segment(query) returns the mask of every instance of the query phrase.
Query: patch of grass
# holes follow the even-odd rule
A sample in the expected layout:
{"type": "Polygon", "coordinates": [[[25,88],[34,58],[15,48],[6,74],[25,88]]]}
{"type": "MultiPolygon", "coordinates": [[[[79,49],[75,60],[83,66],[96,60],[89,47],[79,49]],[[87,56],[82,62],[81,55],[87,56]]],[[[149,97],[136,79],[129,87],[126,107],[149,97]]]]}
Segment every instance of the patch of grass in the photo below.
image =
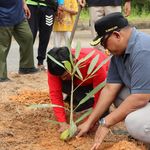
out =
{"type": "Polygon", "coordinates": [[[135,21],[139,22],[146,21],[150,21],[150,13],[149,15],[143,14],[138,16],[136,15],[137,16],[132,15],[128,17],[128,20],[134,22],[135,21]]]}
{"type": "Polygon", "coordinates": [[[131,14],[128,18],[129,21],[141,21],[139,22],[146,21],[150,21],[150,14],[149,10],[145,9],[147,8],[143,9],[145,8],[142,9],[138,7],[134,7],[136,8],[132,8],[132,10],[131,14]]]}
{"type": "MultiPolygon", "coordinates": [[[[132,10],[131,14],[128,18],[129,21],[150,21],[150,12],[145,9],[142,9],[142,11],[139,10],[139,8],[132,8],[132,10]]],[[[83,21],[89,21],[89,13],[87,8],[83,9],[82,10],[80,16],[80,20],[83,21]]]]}
{"type": "Polygon", "coordinates": [[[89,19],[89,13],[87,8],[83,9],[82,10],[80,16],[80,20],[84,21],[88,21],[89,19]]]}

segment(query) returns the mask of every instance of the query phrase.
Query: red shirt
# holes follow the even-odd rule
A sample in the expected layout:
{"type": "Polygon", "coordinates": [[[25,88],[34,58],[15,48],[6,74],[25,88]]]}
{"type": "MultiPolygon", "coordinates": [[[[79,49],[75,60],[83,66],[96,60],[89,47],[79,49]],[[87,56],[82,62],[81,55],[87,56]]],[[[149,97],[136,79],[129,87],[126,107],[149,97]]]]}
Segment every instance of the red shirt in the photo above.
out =
{"type": "MultiPolygon", "coordinates": [[[[50,93],[50,97],[52,104],[58,104],[56,105],[64,106],[62,91],[62,85],[61,78],[58,76],[52,75],[49,71],[48,73],[48,81],[50,93]]],[[[80,52],[80,54],[77,61],[89,54],[90,52],[94,50],[95,52],[89,59],[84,62],[84,67],[82,67],[81,66],[80,71],[83,77],[83,79],[86,77],[89,66],[92,60],[96,55],[100,55],[99,58],[99,59],[95,67],[95,68],[107,57],[105,54],[98,50],[93,48],[82,48],[80,52]]],[[[93,85],[93,88],[100,84],[102,82],[106,79],[107,72],[109,63],[108,63],[104,65],[93,75],[95,76],[85,81],[82,85],[83,86],[89,85],[93,85]]],[[[62,122],[66,122],[66,114],[64,109],[62,108],[54,107],[56,108],[53,108],[54,113],[56,117],[57,121],[62,122]]],[[[100,95],[100,91],[94,95],[94,107],[96,103],[97,103],[99,95],[100,95]]],[[[79,80],[81,79],[75,78],[74,83],[76,85],[80,84],[83,81],[79,80]]],[[[72,54],[74,54],[74,52],[72,49],[72,54]]]]}

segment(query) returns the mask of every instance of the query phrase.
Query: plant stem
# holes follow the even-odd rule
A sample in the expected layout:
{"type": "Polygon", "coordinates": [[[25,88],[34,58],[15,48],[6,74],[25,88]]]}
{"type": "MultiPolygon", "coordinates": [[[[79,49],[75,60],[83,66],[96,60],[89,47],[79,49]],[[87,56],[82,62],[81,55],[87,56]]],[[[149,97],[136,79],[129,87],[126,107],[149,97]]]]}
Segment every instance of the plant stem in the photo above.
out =
{"type": "Polygon", "coordinates": [[[87,80],[94,76],[95,75],[91,76],[88,75],[84,78],[86,79],[82,79],[84,80],[77,86],[76,87],[73,92],[75,92],[75,90],[79,87],[87,80]]]}
{"type": "Polygon", "coordinates": [[[70,125],[73,119],[73,98],[74,86],[73,82],[74,80],[74,76],[72,74],[71,79],[71,94],[70,107],[70,125]]]}

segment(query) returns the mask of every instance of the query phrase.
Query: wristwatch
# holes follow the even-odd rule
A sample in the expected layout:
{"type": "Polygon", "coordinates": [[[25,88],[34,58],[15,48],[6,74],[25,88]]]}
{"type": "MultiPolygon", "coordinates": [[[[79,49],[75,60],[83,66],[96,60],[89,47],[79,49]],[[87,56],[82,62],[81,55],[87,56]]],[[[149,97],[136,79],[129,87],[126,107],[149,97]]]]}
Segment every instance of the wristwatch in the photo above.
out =
{"type": "Polygon", "coordinates": [[[99,124],[104,127],[109,128],[109,125],[106,124],[105,118],[101,118],[99,121],[99,124]]]}

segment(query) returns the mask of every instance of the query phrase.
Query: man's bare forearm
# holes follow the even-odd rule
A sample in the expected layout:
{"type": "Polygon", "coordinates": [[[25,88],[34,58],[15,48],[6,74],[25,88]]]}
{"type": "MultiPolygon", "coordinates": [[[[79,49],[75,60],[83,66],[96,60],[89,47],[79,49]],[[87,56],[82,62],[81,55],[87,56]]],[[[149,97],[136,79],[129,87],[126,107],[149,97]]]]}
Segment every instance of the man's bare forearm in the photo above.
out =
{"type": "Polygon", "coordinates": [[[106,123],[108,126],[112,126],[124,120],[128,114],[138,109],[143,107],[148,103],[150,98],[150,94],[132,94],[126,98],[118,108],[106,117],[105,118],[106,123]]]}
{"type": "Polygon", "coordinates": [[[121,84],[106,84],[106,85],[103,89],[97,103],[95,108],[94,109],[92,113],[89,117],[88,120],[89,124],[91,124],[91,125],[95,123],[103,114],[105,112],[106,112],[115,99],[122,86],[121,84]]]}

